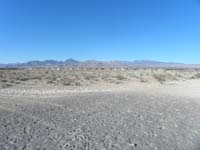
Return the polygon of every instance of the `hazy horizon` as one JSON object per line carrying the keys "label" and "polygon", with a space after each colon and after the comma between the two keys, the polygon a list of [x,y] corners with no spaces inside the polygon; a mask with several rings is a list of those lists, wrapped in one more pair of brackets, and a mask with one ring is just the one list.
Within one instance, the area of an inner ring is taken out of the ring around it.
{"label": "hazy horizon", "polygon": [[100,59],[102,60],[98,59],[76,59],[72,58],[60,59],[53,59],[49,58],[51,59],[35,59],[23,61],[7,62],[1,62],[0,60],[0,64],[12,64],[21,63],[25,63],[33,61],[42,61],[40,62],[45,61],[59,61],[64,62],[64,61],[72,59],[73,60],[82,62],[87,61],[95,61],[110,62],[119,61],[124,62],[122,61],[126,62],[127,60],[127,62],[142,61],[150,61],[157,62],[170,63],[174,63],[189,64],[196,64],[194,63],[186,63],[182,62],[166,61],[158,60],[142,59],[138,59],[120,60],[121,59],[115,60],[110,60]]}
{"label": "hazy horizon", "polygon": [[138,60],[139,59],[125,60],[105,60],[89,59],[82,60],[71,58],[67,58],[62,60],[52,59],[38,59],[25,61],[17,62],[12,62],[4,63],[0,62],[1,65],[12,64],[19,64],[17,63],[21,64],[31,62],[37,61],[41,62],[50,61],[65,62],[65,61],[72,60],[80,62],[94,61],[101,62],[138,62],[136,61],[141,62],[155,62],[160,63],[158,62],[163,63],[170,63],[181,64],[196,65],[200,65],[200,64],[191,63],[177,62],[169,61],[153,60],[144,59]]}

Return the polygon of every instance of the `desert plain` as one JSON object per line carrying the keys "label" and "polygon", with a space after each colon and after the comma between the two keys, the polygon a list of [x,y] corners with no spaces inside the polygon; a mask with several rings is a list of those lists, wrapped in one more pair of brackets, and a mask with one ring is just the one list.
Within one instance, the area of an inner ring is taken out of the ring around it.
{"label": "desert plain", "polygon": [[135,68],[48,68],[46,69],[0,69],[0,150],[200,150],[200,69],[187,69]]}

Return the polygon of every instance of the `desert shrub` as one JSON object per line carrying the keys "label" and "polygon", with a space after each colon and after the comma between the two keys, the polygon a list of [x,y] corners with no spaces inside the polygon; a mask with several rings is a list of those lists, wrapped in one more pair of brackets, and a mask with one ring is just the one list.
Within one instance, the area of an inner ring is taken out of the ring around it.
{"label": "desert shrub", "polygon": [[200,79],[200,73],[196,73],[194,76],[194,78],[199,79]]}
{"label": "desert shrub", "polygon": [[66,78],[62,80],[61,79],[60,83],[66,86],[80,86],[81,84],[81,83],[78,79]]}
{"label": "desert shrub", "polygon": [[200,79],[200,73],[196,73],[194,74],[189,77],[191,79]]}
{"label": "desert shrub", "polygon": [[69,80],[70,81],[65,81],[63,84],[63,85],[68,86],[80,86],[81,84],[81,83],[77,81]]}
{"label": "desert shrub", "polygon": [[125,77],[121,75],[117,75],[116,78],[118,80],[125,80],[126,78]]}
{"label": "desert shrub", "polygon": [[19,80],[24,81],[28,81],[30,79],[25,77],[24,78],[20,78]]}
{"label": "desert shrub", "polygon": [[75,86],[81,86],[81,83],[79,82],[75,82]]}
{"label": "desert shrub", "polygon": [[141,78],[140,77],[140,82],[146,83],[147,81],[148,83],[147,79]]}
{"label": "desert shrub", "polygon": [[12,86],[12,84],[6,83],[0,86],[3,88],[8,88]]}
{"label": "desert shrub", "polygon": [[85,78],[86,80],[90,80],[90,76],[86,76]]}
{"label": "desert shrub", "polygon": [[16,81],[15,80],[11,80],[10,83],[16,83]]}
{"label": "desert shrub", "polygon": [[42,77],[36,76],[32,77],[29,77],[28,80],[42,80]]}
{"label": "desert shrub", "polygon": [[91,75],[89,76],[85,76],[85,79],[88,80],[95,80],[96,78],[96,77]]}
{"label": "desert shrub", "polygon": [[158,82],[162,83],[166,81],[166,76],[161,74],[154,74],[153,76]]}
{"label": "desert shrub", "polygon": [[2,79],[1,82],[8,82],[8,80],[4,79]]}
{"label": "desert shrub", "polygon": [[73,84],[73,82],[71,81],[65,81],[64,80],[63,85],[68,86],[74,85]]}
{"label": "desert shrub", "polygon": [[45,83],[49,84],[55,83],[55,80],[50,80]]}

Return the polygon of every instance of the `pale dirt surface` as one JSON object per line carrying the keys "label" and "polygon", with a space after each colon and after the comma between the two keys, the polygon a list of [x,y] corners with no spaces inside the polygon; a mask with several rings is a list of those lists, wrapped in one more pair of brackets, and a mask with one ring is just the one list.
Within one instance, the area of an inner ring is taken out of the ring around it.
{"label": "pale dirt surface", "polygon": [[156,82],[137,82],[132,80],[124,81],[120,84],[106,83],[100,83],[87,86],[71,86],[36,84],[32,85],[28,84],[18,85],[12,87],[0,89],[0,150],[80,150],[200,150],[200,80],[196,79],[168,81],[163,84]]}

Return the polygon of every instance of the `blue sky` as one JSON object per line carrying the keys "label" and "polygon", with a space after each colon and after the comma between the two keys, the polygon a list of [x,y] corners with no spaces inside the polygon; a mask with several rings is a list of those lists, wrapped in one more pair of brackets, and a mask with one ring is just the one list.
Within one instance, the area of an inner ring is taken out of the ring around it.
{"label": "blue sky", "polygon": [[93,59],[102,60],[130,60],[143,59],[163,61],[191,63],[200,63],[200,0],[0,0],[0,63],[17,62],[24,62],[30,60],[42,60],[49,59],[64,60],[70,58],[81,60]]}

